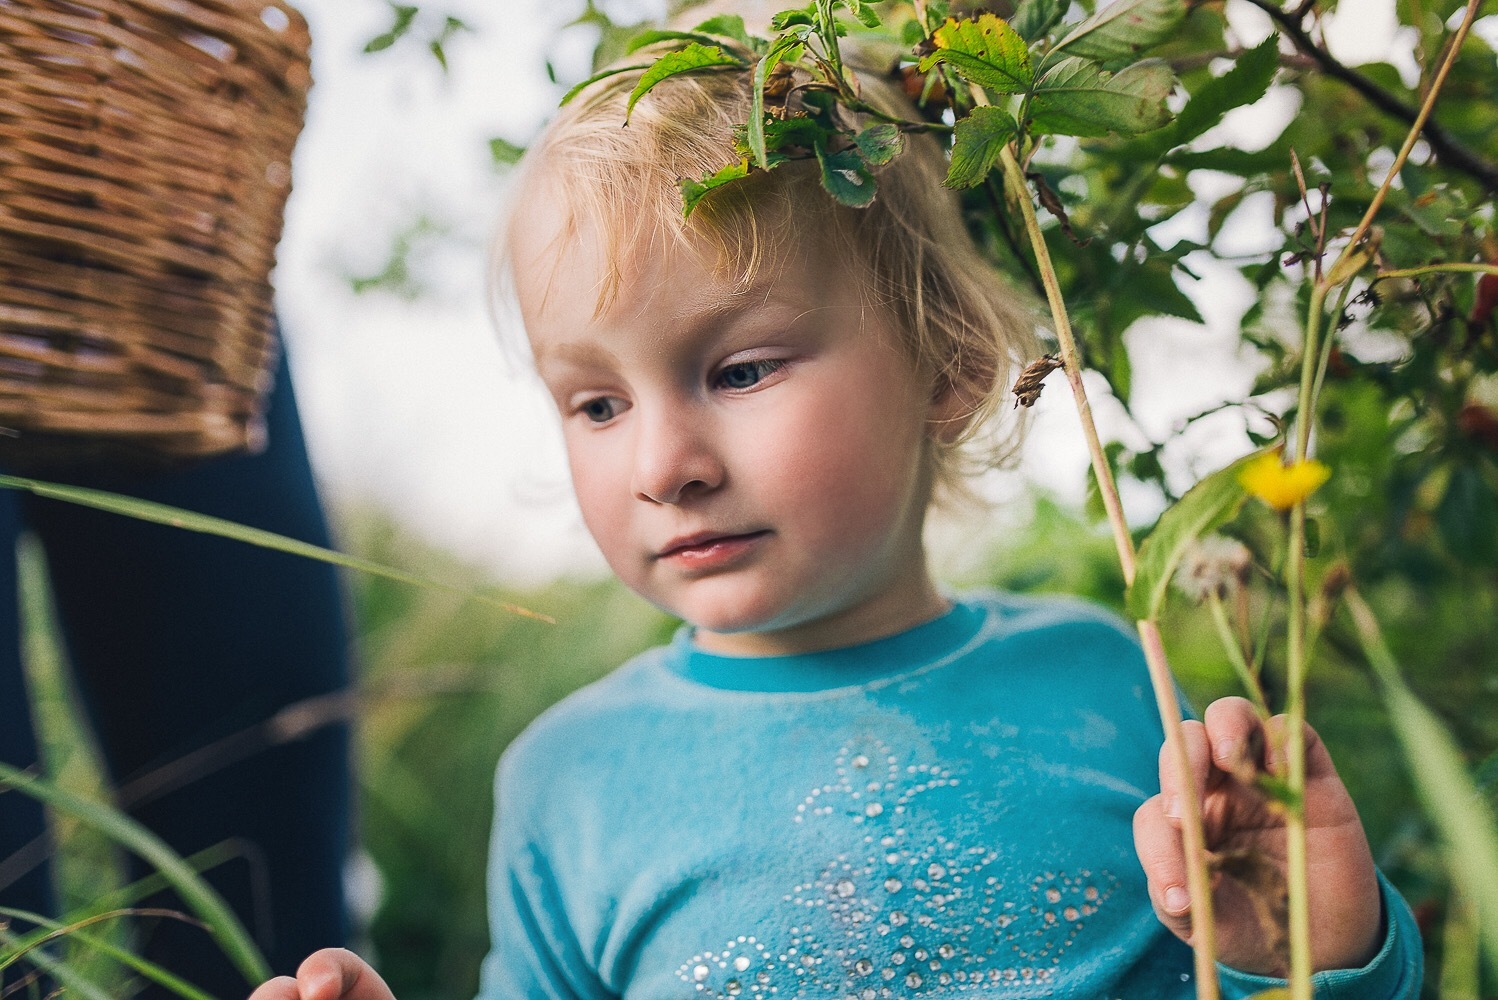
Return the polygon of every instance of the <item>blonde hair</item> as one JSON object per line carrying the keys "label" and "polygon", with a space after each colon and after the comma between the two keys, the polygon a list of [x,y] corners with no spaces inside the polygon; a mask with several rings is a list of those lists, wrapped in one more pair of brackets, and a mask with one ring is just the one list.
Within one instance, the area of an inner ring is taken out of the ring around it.
{"label": "blonde hair", "polygon": [[[917,371],[932,382],[933,398],[943,390],[957,392],[966,405],[960,432],[932,442],[933,495],[939,500],[976,499],[966,483],[972,474],[1007,462],[1017,445],[1023,421],[1008,400],[1015,371],[1040,352],[1030,300],[1001,277],[982,257],[966,227],[956,194],[942,186],[947,162],[939,143],[928,133],[907,134],[904,151],[875,172],[879,192],[870,207],[856,209],[837,204],[821,186],[816,160],[788,163],[711,191],[685,219],[679,180],[703,178],[736,161],[733,136],[750,115],[752,79],[748,70],[730,69],[672,77],[657,85],[636,104],[625,125],[627,101],[641,71],[624,71],[595,82],[559,113],[529,150],[517,181],[515,204],[524,205],[542,178],[564,214],[556,246],[565,246],[584,231],[598,238],[606,272],[597,293],[599,314],[611,305],[630,262],[661,255],[674,247],[716,247],[719,267],[746,288],[764,268],[787,258],[787,247],[811,234],[858,266],[868,305],[886,311]],[[916,114],[893,84],[870,73],[862,82],[862,100],[888,114],[914,121]],[[507,268],[502,247],[496,259],[500,270]]]}

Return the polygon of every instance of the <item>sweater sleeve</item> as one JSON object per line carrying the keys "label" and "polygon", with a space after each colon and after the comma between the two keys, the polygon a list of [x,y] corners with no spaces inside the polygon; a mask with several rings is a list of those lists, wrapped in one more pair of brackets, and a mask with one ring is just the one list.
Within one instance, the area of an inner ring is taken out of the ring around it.
{"label": "sweater sleeve", "polygon": [[527,788],[522,769],[507,766],[502,759],[496,786],[496,805],[488,874],[488,902],[491,948],[482,965],[478,1000],[608,1000],[613,995],[600,983],[570,925],[562,891],[548,857],[544,838],[533,833],[531,801],[536,790]]}
{"label": "sweater sleeve", "polygon": [[[1316,1000],[1418,1000],[1423,976],[1423,950],[1420,933],[1408,905],[1380,872],[1379,876],[1385,929],[1382,946],[1366,966],[1359,969],[1326,970],[1311,977]],[[1240,1000],[1267,989],[1284,986],[1286,981],[1242,972],[1219,964],[1219,973],[1226,1000]]]}

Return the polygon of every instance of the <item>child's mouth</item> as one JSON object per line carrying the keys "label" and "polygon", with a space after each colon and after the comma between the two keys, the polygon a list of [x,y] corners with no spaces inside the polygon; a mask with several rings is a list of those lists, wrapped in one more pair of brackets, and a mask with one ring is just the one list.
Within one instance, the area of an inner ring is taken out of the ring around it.
{"label": "child's mouth", "polygon": [[749,552],[759,540],[769,535],[768,529],[740,534],[722,535],[709,534],[689,536],[674,540],[658,554],[657,559],[673,562],[684,568],[697,569],[719,568],[735,561]]}

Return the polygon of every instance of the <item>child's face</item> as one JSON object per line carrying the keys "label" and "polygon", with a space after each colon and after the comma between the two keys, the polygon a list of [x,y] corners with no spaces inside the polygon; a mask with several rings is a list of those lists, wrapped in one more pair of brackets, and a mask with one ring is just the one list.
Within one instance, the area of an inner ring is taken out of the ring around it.
{"label": "child's face", "polygon": [[514,229],[512,250],[520,302],[540,374],[560,411],[574,486],[587,525],[617,576],[646,599],[698,627],[698,644],[727,653],[778,653],[846,645],[885,635],[933,617],[945,606],[927,572],[920,532],[930,493],[926,437],[941,411],[878,310],[863,308],[858,283],[833,253],[811,252],[766,270],[747,292],[707,265],[716,255],[677,249],[626,270],[618,297],[602,315],[594,316],[601,269],[596,249],[586,238],[555,249],[556,224],[540,209]]}

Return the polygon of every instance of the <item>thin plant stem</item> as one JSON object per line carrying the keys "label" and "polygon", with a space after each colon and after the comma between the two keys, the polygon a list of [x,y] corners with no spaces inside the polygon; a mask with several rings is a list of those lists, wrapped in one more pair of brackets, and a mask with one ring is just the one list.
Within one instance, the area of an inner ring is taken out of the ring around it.
{"label": "thin plant stem", "polygon": [[1312,1000],[1307,851],[1304,802],[1305,780],[1305,715],[1304,686],[1306,666],[1304,579],[1305,571],[1305,504],[1297,504],[1291,511],[1289,550],[1286,569],[1289,604],[1287,612],[1288,655],[1285,740],[1286,780],[1292,798],[1286,811],[1288,911],[1290,958],[1289,986],[1292,1000]]}
{"label": "thin plant stem", "polygon": [[[1292,798],[1286,815],[1288,906],[1290,953],[1290,991],[1292,1000],[1312,1000],[1307,853],[1304,803],[1305,783],[1305,681],[1307,672],[1305,575],[1306,509],[1303,501],[1291,509],[1288,553],[1285,572],[1288,595],[1287,623],[1286,780]],[[1463,21],[1456,31],[1419,112],[1389,170],[1350,238],[1343,246],[1334,264],[1314,281],[1307,314],[1293,458],[1297,463],[1307,460],[1320,386],[1321,335],[1328,293],[1351,280],[1374,256],[1362,244],[1394,181],[1418,139],[1479,8],[1481,0],[1468,0]]]}
{"label": "thin plant stem", "polygon": [[1268,719],[1270,714],[1264,692],[1258,677],[1247,661],[1242,646],[1234,632],[1227,610],[1220,595],[1214,592],[1207,594],[1207,603],[1213,623],[1226,655],[1262,719]]}
{"label": "thin plant stem", "polygon": [[1056,276],[1021,168],[1010,150],[1006,148],[1000,156],[1007,184],[1020,206],[1051,312],[1054,330],[1059,343],[1061,360],[1076,403],[1080,421],[1126,583],[1132,583],[1135,573],[1136,554],[1107,458],[1103,449],[1083,382],[1079,354]]}
{"label": "thin plant stem", "polygon": [[[1217,1000],[1220,995],[1216,972],[1216,944],[1210,882],[1200,801],[1190,777],[1192,771],[1181,727],[1181,709],[1156,621],[1142,620],[1136,622],[1165,736],[1167,751],[1182,779],[1179,791],[1182,836],[1191,909],[1192,941],[1198,1000]],[[1080,359],[1058,282],[1024,175],[1012,151],[1007,146],[999,155],[1007,184],[1020,207],[1050,308],[1064,369],[1071,389],[1091,458],[1093,470],[1108,516],[1125,581],[1132,584],[1136,571],[1136,554],[1110,466],[1103,451],[1081,376]],[[973,93],[978,103],[986,103],[986,98],[976,86]]]}
{"label": "thin plant stem", "polygon": [[1498,277],[1498,264],[1468,263],[1455,262],[1429,265],[1419,267],[1378,271],[1374,276],[1374,280],[1401,278],[1415,278],[1436,273],[1475,273]]}
{"label": "thin plant stem", "polygon": [[1452,38],[1445,57],[1433,81],[1417,116],[1383,183],[1375,194],[1352,237],[1343,248],[1336,263],[1329,271],[1328,283],[1337,283],[1342,263],[1348,260],[1371,226],[1386,197],[1394,179],[1398,175],[1420,135],[1460,51],[1481,4],[1481,0],[1468,0],[1463,19]]}

